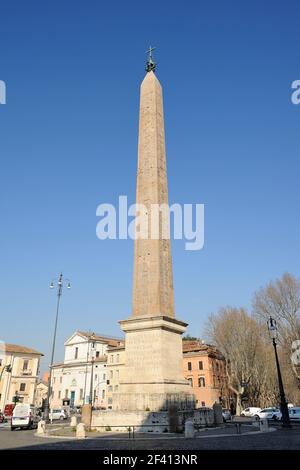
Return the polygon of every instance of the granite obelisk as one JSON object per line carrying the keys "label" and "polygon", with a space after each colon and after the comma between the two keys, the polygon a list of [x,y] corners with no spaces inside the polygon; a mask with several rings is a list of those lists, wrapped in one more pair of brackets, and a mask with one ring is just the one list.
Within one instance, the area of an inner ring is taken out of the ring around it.
{"label": "granite obelisk", "polygon": [[187,324],[175,318],[170,240],[163,236],[163,224],[168,222],[168,217],[160,216],[156,219],[152,212],[153,205],[168,205],[168,191],[166,163],[162,88],[155,74],[155,65],[150,47],[146,69],[147,73],[141,85],[140,97],[138,160],[136,198],[137,208],[140,204],[149,223],[146,227],[146,237],[141,235],[141,227],[136,223],[136,235],[134,251],[134,271],[132,312],[129,319],[119,322],[125,334],[125,366],[121,377],[116,409],[125,410],[149,410],[153,411],[166,410],[171,403],[182,409],[194,407],[194,399],[189,383],[183,378],[182,361],[182,334],[186,328]]}

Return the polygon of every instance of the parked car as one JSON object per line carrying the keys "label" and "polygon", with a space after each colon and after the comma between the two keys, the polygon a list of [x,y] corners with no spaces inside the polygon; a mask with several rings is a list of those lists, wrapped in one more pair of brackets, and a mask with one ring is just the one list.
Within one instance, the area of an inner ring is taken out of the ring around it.
{"label": "parked car", "polygon": [[241,413],[241,416],[248,417],[252,417],[261,411],[261,408],[255,407],[247,407],[249,408],[245,408]]}
{"label": "parked car", "polygon": [[4,406],[4,411],[3,413],[6,418],[11,418],[13,414],[13,409],[14,411],[15,404],[8,404]]}
{"label": "parked car", "polygon": [[39,417],[36,412],[36,409],[28,404],[20,403],[14,407],[13,414],[11,420],[11,429],[12,431],[17,428],[22,428],[31,429],[38,426]]}
{"label": "parked car", "polygon": [[62,420],[60,421],[67,419],[69,416],[66,410],[64,409],[53,409],[52,411],[51,409],[49,416],[50,420]]}
{"label": "parked car", "polygon": [[7,418],[5,416],[1,411],[0,414],[0,423],[2,423],[7,422]]}
{"label": "parked car", "polygon": [[222,410],[223,422],[230,421],[231,419],[231,413],[229,409],[222,408]]}
{"label": "parked car", "polygon": [[289,416],[290,420],[300,420],[300,407],[292,407],[294,408],[289,408]]}
{"label": "parked car", "polygon": [[268,407],[270,408],[265,408],[255,414],[254,416],[257,420],[262,419],[266,419],[271,420],[269,419],[276,420],[281,420],[282,417],[281,412],[278,408],[272,407]]}

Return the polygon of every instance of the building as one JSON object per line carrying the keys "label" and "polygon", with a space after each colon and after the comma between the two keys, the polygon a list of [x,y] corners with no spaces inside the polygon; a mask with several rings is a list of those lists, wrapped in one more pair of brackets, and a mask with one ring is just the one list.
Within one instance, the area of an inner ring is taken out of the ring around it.
{"label": "building", "polygon": [[16,401],[30,404],[34,404],[34,399],[36,387],[38,380],[39,366],[40,358],[43,354],[31,348],[19,345],[5,343],[1,343],[0,348],[0,409],[3,410],[6,404],[12,404],[18,402]]}
{"label": "building", "polygon": [[37,383],[36,388],[34,400],[34,406],[37,408],[41,408],[45,405],[44,404],[47,397],[48,389],[48,383],[44,381],[41,381]]}
{"label": "building", "polygon": [[114,409],[114,394],[119,392],[120,379],[124,370],[125,360],[125,347],[124,342],[122,344],[116,347],[109,347],[107,353],[108,354],[107,361],[107,409]]}
{"label": "building", "polygon": [[226,371],[226,362],[224,356],[214,346],[206,344],[197,340],[195,341],[183,340],[183,365],[184,375],[192,387],[196,398],[196,407],[210,407],[216,402],[220,402],[226,407],[230,406],[228,402],[229,398],[228,381]]}
{"label": "building", "polygon": [[107,360],[109,347],[116,347],[123,343],[121,339],[96,334],[89,332],[76,331],[65,343],[65,353],[64,362],[53,365],[52,372],[51,387],[52,391],[50,399],[50,408],[59,408],[63,406],[79,407],[86,403],[92,403],[95,408],[107,408],[106,388],[107,384]]}

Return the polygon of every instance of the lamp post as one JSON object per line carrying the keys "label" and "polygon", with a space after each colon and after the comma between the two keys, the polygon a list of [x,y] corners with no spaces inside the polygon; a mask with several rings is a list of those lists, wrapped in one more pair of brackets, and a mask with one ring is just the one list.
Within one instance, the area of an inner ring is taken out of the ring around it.
{"label": "lamp post", "polygon": [[91,373],[90,390],[89,399],[89,403],[91,406],[92,409],[94,400],[93,397],[94,397],[93,388],[93,372],[94,368],[95,350],[95,344],[93,341],[91,349]]}
{"label": "lamp post", "polygon": [[[50,367],[49,379],[48,384],[47,397],[45,402],[44,417],[45,421],[49,421],[49,408],[50,400],[52,389],[51,390],[52,373],[52,369],[53,365],[55,348],[57,328],[58,319],[59,311],[60,301],[62,294],[64,284],[63,281],[63,276],[61,272],[57,281],[57,301],[55,321],[54,332],[53,336],[52,349]],[[67,284],[67,288],[70,289],[71,285],[69,280],[66,278]],[[53,289],[54,287],[54,280],[50,284],[50,288]]]}
{"label": "lamp post", "polygon": [[281,373],[279,361],[277,351],[277,345],[276,340],[278,336],[278,330],[276,320],[270,316],[268,323],[268,329],[273,343],[275,355],[276,364],[278,377],[278,381],[280,396],[280,406],[282,417],[282,427],[291,427],[289,416],[287,403],[286,401],[283,383]]}

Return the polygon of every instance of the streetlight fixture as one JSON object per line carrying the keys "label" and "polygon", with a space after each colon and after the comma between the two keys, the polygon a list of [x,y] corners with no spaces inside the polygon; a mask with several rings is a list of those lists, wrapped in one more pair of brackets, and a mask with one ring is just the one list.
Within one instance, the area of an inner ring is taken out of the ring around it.
{"label": "streetlight fixture", "polygon": [[282,427],[291,427],[289,415],[288,408],[285,396],[284,388],[281,373],[279,361],[277,351],[277,344],[276,340],[278,336],[278,332],[277,323],[275,319],[270,316],[268,323],[268,329],[273,343],[275,355],[276,364],[278,377],[278,381],[280,396],[280,406],[282,417]]}
{"label": "streetlight fixture", "polygon": [[[52,347],[49,378],[48,384],[47,397],[45,403],[44,414],[44,418],[47,422],[49,419],[49,410],[50,398],[52,390],[51,388],[52,374],[52,369],[53,365],[55,348],[57,328],[58,319],[60,302],[61,297],[64,285],[63,276],[61,272],[57,281],[57,302],[55,322],[53,338]],[[67,285],[67,289],[70,289],[71,287],[70,281],[66,278]],[[56,281],[51,281],[49,288],[54,289],[54,282]]]}

